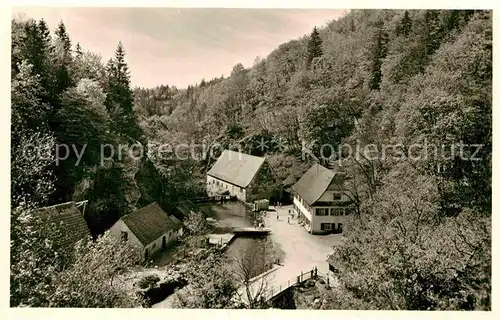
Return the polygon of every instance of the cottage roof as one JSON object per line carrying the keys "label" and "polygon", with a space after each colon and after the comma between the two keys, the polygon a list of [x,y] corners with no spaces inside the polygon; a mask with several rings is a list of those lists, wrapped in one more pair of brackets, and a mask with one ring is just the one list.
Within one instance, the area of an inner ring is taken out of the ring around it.
{"label": "cottage roof", "polygon": [[318,164],[314,164],[311,168],[307,170],[297,182],[292,186],[292,190],[296,193],[302,198],[310,205],[317,201],[327,189],[330,184],[335,176],[335,172],[324,167]]}
{"label": "cottage roof", "polygon": [[56,232],[58,236],[57,242],[64,248],[68,248],[73,246],[80,240],[87,238],[91,238],[91,233],[81,211],[77,207],[75,201],[69,202],[36,209],[36,212],[43,215],[47,222],[47,223],[56,225]]}
{"label": "cottage roof", "polygon": [[224,150],[223,152],[216,162],[208,172],[207,174],[218,179],[220,179],[237,186],[245,188],[249,185],[261,167],[265,160],[263,157],[258,157],[230,150]]}
{"label": "cottage roof", "polygon": [[170,216],[155,202],[154,202],[121,218],[122,220],[143,245],[148,245],[169,231],[178,231],[182,226],[181,222],[177,218]]}

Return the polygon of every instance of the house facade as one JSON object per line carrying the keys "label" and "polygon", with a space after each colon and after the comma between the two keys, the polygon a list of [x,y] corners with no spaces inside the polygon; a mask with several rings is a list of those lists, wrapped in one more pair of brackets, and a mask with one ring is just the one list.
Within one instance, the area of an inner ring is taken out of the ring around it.
{"label": "house facade", "polygon": [[143,260],[146,261],[157,252],[166,248],[183,234],[182,222],[172,215],[168,215],[157,203],[153,203],[123,217],[114,224],[110,229],[110,234],[124,241],[126,241],[140,248],[143,252]]}
{"label": "house facade", "polygon": [[261,199],[268,199],[273,191],[271,186],[274,181],[272,172],[265,158],[250,155],[230,150],[224,150],[224,151],[213,166],[207,173],[207,194],[210,196],[217,196],[227,194],[235,197],[239,200],[245,202],[250,202]]}
{"label": "house facade", "polygon": [[318,164],[314,164],[299,180],[292,188],[293,192],[293,209],[303,226],[311,233],[316,234],[334,233],[342,232],[348,216],[352,211],[351,203],[349,198],[346,194],[344,185],[345,173],[328,169]]}

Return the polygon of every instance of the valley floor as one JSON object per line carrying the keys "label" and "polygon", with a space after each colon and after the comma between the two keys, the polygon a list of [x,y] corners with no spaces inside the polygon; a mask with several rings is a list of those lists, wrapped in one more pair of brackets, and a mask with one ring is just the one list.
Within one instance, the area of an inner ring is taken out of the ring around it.
{"label": "valley floor", "polygon": [[[278,244],[280,248],[284,253],[283,269],[289,270],[287,275],[289,279],[304,271],[310,270],[316,266],[319,272],[324,275],[328,274],[327,255],[331,254],[333,250],[333,246],[341,242],[342,234],[318,235],[313,235],[307,232],[304,227],[299,225],[296,216],[293,220],[290,216],[290,223],[288,223],[288,211],[293,207],[291,206],[271,207],[264,218],[265,226],[272,230],[271,235],[274,244]],[[279,219],[276,218],[279,213]]]}

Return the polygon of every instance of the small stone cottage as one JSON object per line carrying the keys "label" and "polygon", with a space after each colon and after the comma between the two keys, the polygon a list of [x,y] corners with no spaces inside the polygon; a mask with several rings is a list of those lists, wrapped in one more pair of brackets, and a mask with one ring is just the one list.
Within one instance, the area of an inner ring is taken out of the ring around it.
{"label": "small stone cottage", "polygon": [[179,237],[182,236],[183,230],[181,221],[172,215],[169,215],[155,202],[123,217],[110,228],[110,234],[121,239],[123,241],[127,241],[139,247],[143,250],[144,262],[157,252],[165,248]]}

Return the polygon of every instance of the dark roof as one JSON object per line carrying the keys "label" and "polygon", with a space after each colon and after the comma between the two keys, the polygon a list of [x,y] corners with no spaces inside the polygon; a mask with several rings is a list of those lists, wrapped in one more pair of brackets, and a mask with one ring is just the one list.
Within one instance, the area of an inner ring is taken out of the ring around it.
{"label": "dark roof", "polygon": [[317,201],[321,196],[327,189],[335,175],[334,171],[328,169],[318,164],[314,164],[311,168],[307,170],[297,182],[292,186],[292,190],[296,193],[302,198],[310,205]]}
{"label": "dark roof", "polygon": [[248,186],[261,167],[265,160],[265,158],[250,155],[230,150],[224,150],[223,152],[216,162],[208,172],[207,174],[213,177],[220,179],[237,186],[245,188]]}
{"label": "dark roof", "polygon": [[140,209],[121,218],[122,220],[143,245],[148,245],[170,230],[175,231],[181,228],[182,225],[178,219],[172,216],[170,216],[155,202]]}
{"label": "dark roof", "polygon": [[68,248],[74,246],[78,241],[87,238],[91,238],[91,233],[81,211],[76,207],[76,203],[74,201],[37,209],[36,212],[45,216],[47,223],[54,224],[57,228],[56,233],[62,237],[57,240],[63,248]]}

